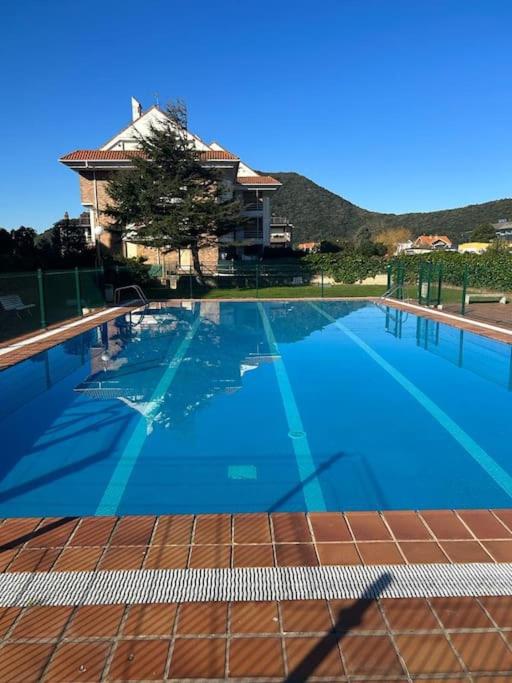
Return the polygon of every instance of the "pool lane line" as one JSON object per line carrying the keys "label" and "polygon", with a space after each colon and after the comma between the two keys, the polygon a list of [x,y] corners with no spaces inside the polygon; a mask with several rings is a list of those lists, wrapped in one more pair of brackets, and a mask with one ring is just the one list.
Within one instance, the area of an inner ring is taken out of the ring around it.
{"label": "pool lane line", "polygon": [[512,498],[512,477],[470,436],[445,412],[413,383],[357,335],[337,319],[327,313],[314,303],[310,302],[311,306],[337,327],[360,348],[368,354],[371,358],[409,393],[466,451],[474,460],[508,496]]}
{"label": "pool lane line", "polygon": [[[116,514],[118,508],[133,470],[143,448],[147,435],[147,418],[153,416],[157,408],[153,407],[148,413],[141,415],[132,433],[121,454],[96,510],[96,515],[107,515]],[[161,377],[147,404],[157,404],[166,394],[175,378],[182,361],[201,323],[201,317],[198,315],[181,341],[175,353]]]}
{"label": "pool lane line", "polygon": [[280,354],[279,349],[270,321],[262,304],[257,303],[264,330],[271,354],[275,355],[273,365],[288,425],[289,434],[296,460],[299,476],[302,486],[302,490],[308,511],[326,511],[326,506],[320,483],[316,475],[317,469],[312,456],[309,444],[285,364]]}

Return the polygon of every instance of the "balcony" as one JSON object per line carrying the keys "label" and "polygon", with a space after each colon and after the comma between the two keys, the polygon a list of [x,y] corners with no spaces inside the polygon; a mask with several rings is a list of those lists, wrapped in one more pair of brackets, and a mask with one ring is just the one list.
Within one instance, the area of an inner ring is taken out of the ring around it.
{"label": "balcony", "polygon": [[235,231],[235,239],[238,240],[242,239],[243,240],[263,240],[263,232],[262,228],[253,227],[255,228],[246,227]]}
{"label": "balcony", "polygon": [[291,242],[291,232],[277,232],[270,234],[270,244],[276,244],[287,243]]}
{"label": "balcony", "polygon": [[241,213],[244,215],[258,213],[258,214],[262,213],[263,209],[263,205],[261,201],[256,202],[252,202],[242,205],[241,209]]}

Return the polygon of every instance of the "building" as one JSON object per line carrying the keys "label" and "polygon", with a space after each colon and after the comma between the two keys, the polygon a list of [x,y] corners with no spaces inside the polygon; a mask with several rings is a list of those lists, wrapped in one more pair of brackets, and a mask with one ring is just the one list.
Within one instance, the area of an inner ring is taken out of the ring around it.
{"label": "building", "polygon": [[[107,184],[113,173],[131,167],[133,157],[141,153],[138,139],[148,134],[152,127],[172,123],[170,117],[156,105],[144,112],[139,102],[132,97],[132,121],[98,149],[79,149],[62,156],[59,161],[78,174],[82,204],[90,216],[90,231],[93,241],[99,240],[104,250],[129,257],[143,256],[151,263],[163,264],[168,271],[189,271],[192,264],[190,249],[183,249],[163,254],[161,250],[130,242],[111,227],[113,221],[104,213],[109,203]],[[217,246],[201,249],[200,258],[203,266],[215,270],[219,258],[233,258],[246,259],[253,258],[271,243],[271,196],[282,185],[277,179],[259,174],[215,141],[209,144],[187,130],[187,137],[199,154],[202,164],[219,170],[228,197],[238,199],[242,206],[243,225],[219,239]]]}
{"label": "building", "polygon": [[469,242],[463,243],[458,245],[458,253],[466,253],[481,254],[485,252],[489,248],[490,244],[489,242]]}
{"label": "building", "polygon": [[496,223],[492,224],[492,226],[496,232],[496,236],[501,239],[508,241],[512,241],[512,221],[505,219],[501,219]]}
{"label": "building", "polygon": [[284,217],[276,216],[272,215],[270,223],[270,247],[277,248],[292,248],[293,232],[293,225]]}
{"label": "building", "polygon": [[407,240],[403,242],[399,242],[396,246],[395,255],[398,255],[402,253],[410,253],[413,248],[413,241],[411,240]]}
{"label": "building", "polygon": [[452,241],[445,235],[421,235],[414,240],[413,247],[415,249],[436,250],[446,250],[452,248]]}

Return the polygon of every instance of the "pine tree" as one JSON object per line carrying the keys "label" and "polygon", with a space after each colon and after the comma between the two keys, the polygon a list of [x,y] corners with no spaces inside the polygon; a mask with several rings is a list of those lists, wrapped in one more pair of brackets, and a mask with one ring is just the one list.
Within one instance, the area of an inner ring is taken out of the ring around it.
{"label": "pine tree", "polygon": [[207,168],[200,163],[200,155],[187,135],[186,111],[184,106],[180,103],[168,105],[167,112],[170,120],[160,126],[152,126],[148,135],[139,139],[141,154],[133,155],[133,168],[114,175],[107,186],[112,203],[105,212],[115,220],[115,225],[132,242],[168,251],[187,248],[191,251],[194,268],[200,281],[204,281],[199,255],[200,249],[215,245],[220,236],[232,231],[236,226],[241,224],[239,202],[226,198],[222,179],[215,169]]}

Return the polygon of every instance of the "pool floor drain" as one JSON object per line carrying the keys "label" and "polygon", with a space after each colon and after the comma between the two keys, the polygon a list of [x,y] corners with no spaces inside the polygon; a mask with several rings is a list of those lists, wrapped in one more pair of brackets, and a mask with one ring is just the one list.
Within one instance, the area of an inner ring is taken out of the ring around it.
{"label": "pool floor drain", "polygon": [[305,437],[305,432],[303,431],[290,431],[288,434],[288,436],[292,439],[299,439]]}

